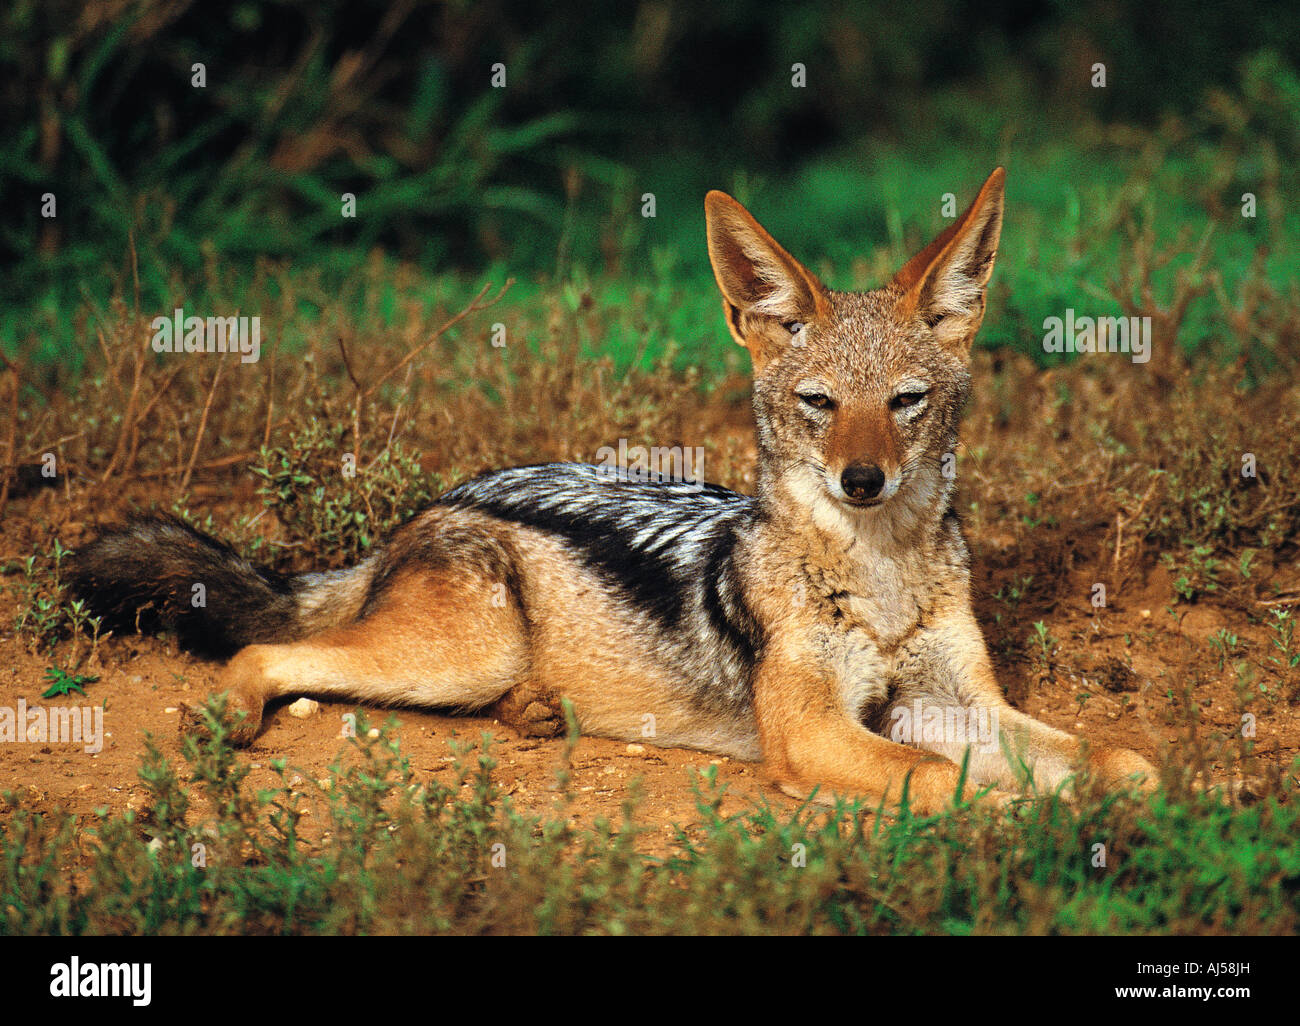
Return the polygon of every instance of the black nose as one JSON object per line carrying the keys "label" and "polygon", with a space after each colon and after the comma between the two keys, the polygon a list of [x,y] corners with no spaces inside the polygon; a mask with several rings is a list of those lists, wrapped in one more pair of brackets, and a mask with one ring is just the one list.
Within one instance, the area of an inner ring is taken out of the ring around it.
{"label": "black nose", "polygon": [[885,476],[882,470],[874,465],[854,465],[846,468],[842,473],[841,482],[845,494],[853,501],[865,501],[876,497],[880,492],[885,482]]}

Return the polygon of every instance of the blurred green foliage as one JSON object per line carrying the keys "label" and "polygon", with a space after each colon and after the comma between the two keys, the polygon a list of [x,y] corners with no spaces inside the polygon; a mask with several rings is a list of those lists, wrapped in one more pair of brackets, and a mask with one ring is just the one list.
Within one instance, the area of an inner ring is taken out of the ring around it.
{"label": "blurred green foliage", "polygon": [[[996,162],[1011,168],[1010,218],[999,275],[1010,318],[991,318],[986,344],[1025,344],[1025,331],[1113,277],[1122,216],[1154,222],[1161,237],[1205,224],[1243,192],[1294,187],[1300,143],[1300,80],[1282,54],[1300,52],[1300,9],[1292,5],[1216,6],[1127,2],[955,4],[918,0],[901,12],[885,3],[683,4],[670,0],[540,7],[517,0],[477,2],[243,2],[228,6],[125,0],[91,4],[17,0],[0,13],[0,203],[0,259],[5,265],[0,351],[42,363],[73,362],[88,330],[73,314],[127,291],[148,312],[182,301],[238,306],[247,281],[267,268],[312,268],[327,289],[339,288],[376,249],[440,278],[460,272],[593,278],[597,301],[616,277],[705,285],[700,199],[710,186],[732,189],[788,246],[844,285],[869,285],[943,224],[938,199],[951,191],[963,205]],[[1296,222],[1280,201],[1214,242],[1216,266],[1243,269],[1266,243],[1269,280],[1285,278],[1278,241]],[[717,336],[712,295],[674,287],[650,318],[676,321],[676,341],[689,353],[700,335]],[[1190,314],[1193,345],[1214,311],[1204,303]],[[1090,85],[1095,62],[1107,64],[1107,88]],[[656,195],[656,218],[641,217],[643,194]],[[40,216],[47,193],[57,202],[57,218]],[[355,196],[356,217],[343,217],[344,194]],[[793,65],[803,64],[807,85],[792,85]],[[1211,151],[1223,173],[1205,174]],[[492,87],[498,62],[506,85]]]}

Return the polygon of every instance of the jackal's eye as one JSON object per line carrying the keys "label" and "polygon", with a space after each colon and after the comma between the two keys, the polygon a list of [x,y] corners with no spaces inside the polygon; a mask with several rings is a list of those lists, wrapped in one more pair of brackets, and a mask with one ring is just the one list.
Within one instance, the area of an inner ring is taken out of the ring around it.
{"label": "jackal's eye", "polygon": [[828,396],[822,393],[810,392],[798,394],[801,401],[811,408],[822,410],[833,408],[834,403]]}
{"label": "jackal's eye", "polygon": [[784,322],[782,326],[792,335],[797,335],[805,326],[803,322],[795,321],[788,322]]}
{"label": "jackal's eye", "polygon": [[891,408],[896,410],[914,406],[924,400],[928,394],[928,390],[914,390],[900,393],[894,396],[890,403]]}

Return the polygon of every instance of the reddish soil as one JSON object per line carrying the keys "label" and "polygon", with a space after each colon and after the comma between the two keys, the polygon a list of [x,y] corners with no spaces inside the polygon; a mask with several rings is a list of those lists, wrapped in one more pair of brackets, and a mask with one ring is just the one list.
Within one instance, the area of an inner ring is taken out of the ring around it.
{"label": "reddish soil", "polygon": [[[1077,553],[1067,587],[1043,588],[1054,596],[1039,600],[1034,589],[1014,608],[994,597],[998,590],[1036,567],[1023,535],[972,536],[977,614],[990,643],[1003,687],[1013,704],[1051,725],[1100,741],[1131,747],[1157,764],[1189,762],[1183,685],[1195,682],[1192,699],[1203,737],[1235,738],[1242,726],[1232,658],[1223,667],[1206,639],[1224,626],[1239,636],[1242,655],[1257,667],[1271,648],[1265,628],[1250,625],[1239,607],[1175,604],[1168,573],[1157,564],[1135,569],[1099,612],[1089,606],[1092,582],[1105,575],[1085,555]],[[84,698],[45,700],[44,705],[106,703],[104,749],[93,756],[74,744],[0,744],[0,789],[11,788],[22,806],[40,811],[59,807],[84,816],[105,805],[113,811],[142,807],[147,795],[137,776],[145,732],[152,733],[169,759],[179,766],[178,709],[202,699],[215,676],[216,665],[179,652],[169,640],[136,636],[106,639],[82,672],[99,675]],[[756,766],[701,753],[583,737],[571,762],[577,801],[569,813],[583,827],[598,817],[617,818],[633,781],[641,780],[640,820],[667,842],[675,824],[687,824],[696,814],[687,771],[715,765],[729,791],[728,812],[759,796],[787,812],[798,806],[763,780]],[[532,814],[551,811],[564,742],[527,738],[491,719],[407,709],[395,711],[401,743],[419,778],[450,776],[449,738],[476,740],[484,730],[493,736],[498,779],[518,809]],[[320,779],[340,749],[342,718],[353,706],[325,701],[311,718],[295,719],[284,702],[269,709],[263,732],[244,756],[253,765],[249,786],[268,787],[277,782],[270,761],[282,756],[307,780]],[[27,556],[46,522],[72,547],[90,530],[69,513],[61,490],[48,489],[12,500],[0,534],[0,558],[7,563]],[[1258,669],[1250,687],[1266,684],[1270,692],[1249,706],[1257,721],[1258,770],[1286,770],[1300,754],[1300,705],[1287,701],[1275,676]],[[0,640],[0,705],[41,704],[49,658],[31,655],[10,629]],[[751,428],[743,407],[698,411],[712,432],[725,432],[741,460],[753,448]],[[246,504],[255,500],[247,482],[205,485],[192,489],[197,502]],[[1040,619],[1058,644],[1048,672],[1026,654],[1026,640]],[[1267,571],[1285,594],[1300,591],[1300,567],[1279,559]],[[17,607],[13,593],[0,588],[0,624],[12,624]],[[1212,782],[1221,782],[1225,764],[1210,757]],[[371,723],[382,723],[389,710],[371,709]],[[130,505],[147,505],[147,495],[131,493]],[[1040,584],[1052,571],[1039,568]]]}
{"label": "reddish soil", "polygon": [[[1038,674],[1026,661],[999,662],[1000,677],[1018,706],[1053,726],[1135,749],[1158,764],[1175,756],[1184,736],[1179,689],[1194,671],[1208,677],[1194,692],[1205,733],[1233,734],[1240,725],[1231,667],[1220,672],[1204,639],[1225,625],[1260,650],[1268,643],[1229,612],[1203,605],[1176,607],[1177,619],[1167,610],[1168,581],[1161,570],[1151,574],[1142,590],[1115,600],[1095,618],[1089,609],[1059,607],[1046,613],[1024,605],[1013,626],[1015,636],[1026,636],[1034,619],[1045,618],[1060,644],[1051,677]],[[104,748],[88,755],[77,744],[0,744],[0,778],[26,808],[47,811],[58,807],[84,816],[105,805],[113,811],[143,808],[147,795],[137,776],[145,732],[152,733],[167,756],[179,765],[178,708],[201,699],[214,679],[216,666],[181,653],[167,640],[131,636],[106,640],[83,672],[100,675],[83,698],[41,700],[47,659],[30,655],[9,637],[0,674],[0,705],[97,704],[106,700]],[[734,801],[723,806],[729,811],[760,795],[780,810],[797,805],[765,782],[755,766],[697,752],[582,738],[571,762],[578,799],[569,812],[578,825],[587,826],[598,816],[617,818],[632,781],[641,780],[640,820],[662,831],[662,843],[695,815],[688,773],[715,764]],[[397,733],[419,779],[451,775],[448,738],[477,739],[485,731],[493,735],[498,780],[520,810],[540,814],[553,808],[556,771],[561,767],[563,741],[526,738],[493,720],[406,709],[396,711]],[[282,756],[306,779],[320,779],[340,749],[343,717],[353,706],[325,701],[309,719],[294,718],[284,702],[270,709],[264,731],[244,755],[252,765],[251,787],[270,787],[278,780],[268,764]],[[1258,743],[1265,762],[1285,767],[1300,754],[1300,707],[1282,701],[1257,703]],[[980,602],[981,621],[988,624],[999,609],[992,599]],[[0,603],[0,620],[11,622],[15,604],[8,594]],[[383,722],[388,710],[368,710],[373,724]],[[1132,672],[1124,668],[1125,649],[1131,651]],[[1074,592],[1086,596],[1086,580]]]}

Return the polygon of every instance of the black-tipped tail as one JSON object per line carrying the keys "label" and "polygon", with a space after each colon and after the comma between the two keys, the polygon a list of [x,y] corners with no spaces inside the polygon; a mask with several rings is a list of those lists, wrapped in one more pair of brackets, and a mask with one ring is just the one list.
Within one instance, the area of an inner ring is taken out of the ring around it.
{"label": "black-tipped tail", "polygon": [[224,543],[195,530],[173,516],[159,515],[134,519],[125,529],[104,535],[75,553],[70,567],[72,591],[86,602],[92,614],[103,617],[103,628],[123,632],[175,629],[184,648],[203,655],[224,657],[249,644],[292,640],[304,633],[297,612],[295,579],[251,564]]}

